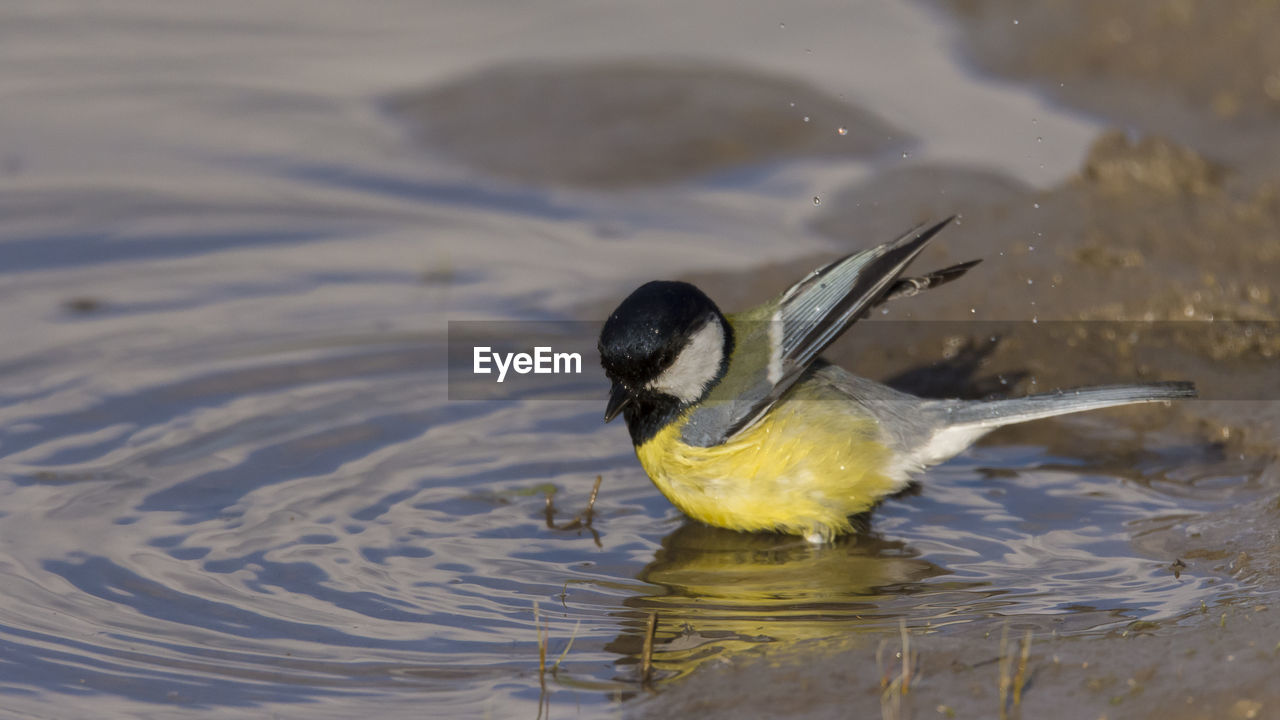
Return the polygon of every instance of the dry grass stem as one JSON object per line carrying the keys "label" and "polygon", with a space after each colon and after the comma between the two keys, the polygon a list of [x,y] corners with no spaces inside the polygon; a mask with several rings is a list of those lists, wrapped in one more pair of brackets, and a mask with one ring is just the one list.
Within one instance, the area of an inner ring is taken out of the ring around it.
{"label": "dry grass stem", "polygon": [[888,641],[882,640],[878,646],[876,656],[877,666],[881,675],[881,712],[883,720],[901,720],[903,716],[903,699],[909,692],[915,669],[916,657],[912,652],[910,644],[910,636],[905,623],[905,619],[901,619],[899,624],[902,662],[900,673],[891,678],[883,665],[883,651]]}
{"label": "dry grass stem", "polygon": [[1002,628],[999,644],[998,677],[999,714],[1000,720],[1007,720],[1008,714],[1008,698],[1012,680],[1010,675],[1012,660],[1007,647],[1009,626],[1007,620]]}
{"label": "dry grass stem", "polygon": [[535,624],[535,631],[538,645],[539,667],[539,675],[541,684],[545,687],[545,680],[547,649],[547,638],[541,621],[538,603],[535,601],[533,605]]}
{"label": "dry grass stem", "polygon": [[552,667],[552,675],[557,676],[559,667],[561,663],[565,658],[571,649],[581,624],[581,620],[578,620],[575,625],[568,642],[563,651]]}
{"label": "dry grass stem", "polygon": [[876,657],[876,665],[878,673],[880,677],[880,685],[882,692],[889,684],[891,679],[887,671],[884,666],[883,659],[883,653],[888,641],[882,638],[877,646]]}
{"label": "dry grass stem", "polygon": [[1026,675],[1032,639],[1032,631],[1028,629],[1025,633],[1022,645],[1022,649],[1013,685],[1013,703],[1015,707],[1020,705],[1022,693],[1026,680]]}
{"label": "dry grass stem", "polygon": [[909,635],[905,623],[905,619],[900,619],[900,632],[902,647],[902,676],[901,690],[902,694],[908,694],[912,673],[912,665],[913,661],[911,657]]}

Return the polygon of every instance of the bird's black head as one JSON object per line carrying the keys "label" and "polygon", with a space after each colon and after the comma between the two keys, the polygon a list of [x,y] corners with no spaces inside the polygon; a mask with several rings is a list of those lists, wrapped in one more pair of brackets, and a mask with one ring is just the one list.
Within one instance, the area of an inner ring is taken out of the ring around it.
{"label": "bird's black head", "polygon": [[624,300],[605,322],[598,344],[603,368],[613,384],[606,414],[606,422],[622,411],[635,444],[642,443],[689,405],[701,399],[726,372],[733,344],[732,332],[722,313],[704,293],[694,286],[685,282],[653,281],[640,287]]}

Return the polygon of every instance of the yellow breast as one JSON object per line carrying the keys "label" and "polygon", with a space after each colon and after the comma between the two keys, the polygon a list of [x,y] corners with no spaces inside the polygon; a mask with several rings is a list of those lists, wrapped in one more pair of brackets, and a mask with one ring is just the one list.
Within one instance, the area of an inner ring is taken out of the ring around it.
{"label": "yellow breast", "polygon": [[641,463],[659,490],[687,515],[710,525],[744,531],[774,530],[803,535],[819,535],[825,539],[852,530],[847,517],[870,509],[879,499],[902,488],[904,480],[885,473],[892,454],[878,439],[877,423],[846,401],[792,399],[775,406],[765,417],[727,443],[708,448],[686,445],[679,439],[685,417],[669,425],[636,450]]}

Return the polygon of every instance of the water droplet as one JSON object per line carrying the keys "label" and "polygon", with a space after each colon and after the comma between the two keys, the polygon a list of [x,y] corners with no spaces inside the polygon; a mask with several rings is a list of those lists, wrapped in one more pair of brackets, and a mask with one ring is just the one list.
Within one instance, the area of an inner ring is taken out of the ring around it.
{"label": "water droplet", "polygon": [[785,23],[780,22],[779,24],[779,28],[781,29],[785,29],[786,27]]}
{"label": "water droplet", "polygon": [[821,204],[821,200],[820,196],[815,195],[812,200],[814,205],[817,206]]}
{"label": "water droplet", "polygon": [[1038,316],[1033,316],[1032,321],[1033,324],[1038,324]]}
{"label": "water droplet", "polygon": [[902,157],[903,159],[907,159],[910,157],[910,153],[906,151],[902,151]]}
{"label": "water droplet", "polygon": [[810,117],[806,115],[806,116],[803,117],[803,122],[807,123],[810,122]]}
{"label": "water droplet", "polygon": [[1038,119],[1034,117],[1031,120],[1032,124],[1038,124]]}
{"label": "water droplet", "polygon": [[976,314],[976,308],[972,308],[972,306],[970,310],[971,314]]}
{"label": "water droplet", "polygon": [[1030,285],[1034,284],[1033,283],[1033,280],[1030,278],[1027,279],[1027,284]]}
{"label": "water droplet", "polygon": [[1038,203],[1033,203],[1033,207],[1034,209],[1038,209],[1040,208],[1040,204]]}
{"label": "water droplet", "polygon": [[1034,252],[1033,251],[1035,250],[1035,246],[1033,245],[1028,245],[1028,251]]}
{"label": "water droplet", "polygon": [[1039,136],[1036,137],[1036,142],[1041,143],[1043,142],[1043,137]]}
{"label": "water droplet", "polygon": [[1019,24],[1019,20],[1017,19],[1013,19],[1013,21],[1012,21],[1014,25],[1018,25]]}
{"label": "water droplet", "polygon": [[837,129],[837,133],[841,136],[845,136],[848,132],[848,128],[844,127],[840,127]]}
{"label": "water droplet", "polygon": [[812,50],[808,48],[805,49],[805,54],[809,55],[812,54]]}
{"label": "water droplet", "polygon": [[795,107],[795,102],[793,101],[789,103],[789,106],[793,108]]}

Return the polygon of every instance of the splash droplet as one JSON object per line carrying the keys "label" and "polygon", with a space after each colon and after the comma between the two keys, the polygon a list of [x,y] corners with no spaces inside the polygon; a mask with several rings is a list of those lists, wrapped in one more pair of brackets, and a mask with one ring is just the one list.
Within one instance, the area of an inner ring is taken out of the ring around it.
{"label": "splash droplet", "polygon": [[845,136],[848,132],[848,128],[844,127],[841,127],[837,128],[837,133],[841,136]]}
{"label": "splash droplet", "polygon": [[818,206],[821,204],[821,200],[820,196],[815,195],[812,200],[813,200],[813,205]]}

